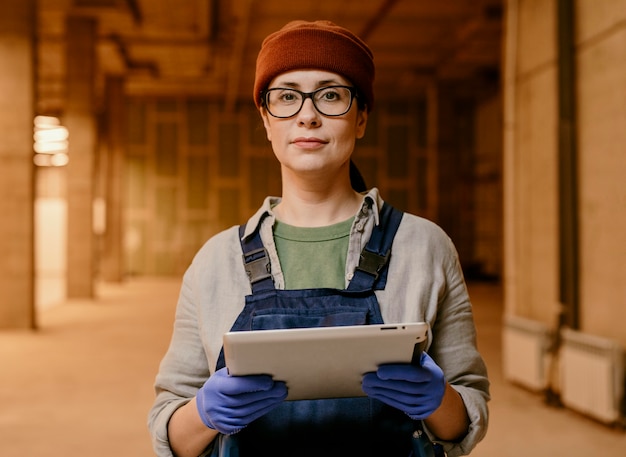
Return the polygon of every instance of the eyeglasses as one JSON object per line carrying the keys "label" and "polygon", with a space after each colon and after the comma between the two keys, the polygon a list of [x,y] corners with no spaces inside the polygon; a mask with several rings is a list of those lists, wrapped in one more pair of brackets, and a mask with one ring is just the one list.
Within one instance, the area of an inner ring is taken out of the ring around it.
{"label": "eyeglasses", "polygon": [[358,96],[355,87],[343,86],[326,86],[311,92],[306,93],[292,88],[272,88],[263,92],[262,97],[266,108],[271,116],[278,118],[288,118],[294,116],[301,110],[305,100],[310,98],[317,111],[323,115],[328,116],[339,116],[343,115],[349,111],[352,105],[354,98]]}

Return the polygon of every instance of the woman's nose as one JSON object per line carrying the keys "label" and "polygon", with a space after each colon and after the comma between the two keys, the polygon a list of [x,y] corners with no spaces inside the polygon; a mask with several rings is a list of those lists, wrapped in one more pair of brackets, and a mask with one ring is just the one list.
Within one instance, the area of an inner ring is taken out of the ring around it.
{"label": "woman's nose", "polygon": [[318,126],[320,122],[320,113],[315,107],[311,98],[305,99],[302,107],[298,114],[298,124],[305,125]]}

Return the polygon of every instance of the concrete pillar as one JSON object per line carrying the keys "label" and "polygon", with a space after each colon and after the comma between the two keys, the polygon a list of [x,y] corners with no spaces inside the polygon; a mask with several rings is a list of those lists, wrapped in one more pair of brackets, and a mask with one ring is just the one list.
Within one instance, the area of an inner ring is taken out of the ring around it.
{"label": "concrete pillar", "polygon": [[68,213],[68,249],[67,290],[68,298],[90,298],[94,296],[94,258],[95,244],[93,230],[94,167],[96,144],[96,128],[94,99],[95,65],[96,21],[90,18],[69,16],[66,23],[67,55],[66,105],[64,123],[69,131],[69,163],[67,169]]}
{"label": "concrete pillar", "polygon": [[34,309],[34,244],[33,201],[34,185],[33,146],[34,90],[34,70],[35,0],[24,0],[4,5],[0,17],[0,110],[0,123],[2,127],[2,140],[0,146],[0,243],[0,328],[29,328],[35,326]]}
{"label": "concrete pillar", "polygon": [[123,215],[122,206],[123,196],[124,132],[124,77],[108,76],[105,83],[105,103],[104,136],[103,141],[106,145],[104,158],[102,162],[104,166],[101,170],[104,180],[105,218],[101,263],[101,277],[107,281],[118,282],[122,281],[124,273],[123,250]]}

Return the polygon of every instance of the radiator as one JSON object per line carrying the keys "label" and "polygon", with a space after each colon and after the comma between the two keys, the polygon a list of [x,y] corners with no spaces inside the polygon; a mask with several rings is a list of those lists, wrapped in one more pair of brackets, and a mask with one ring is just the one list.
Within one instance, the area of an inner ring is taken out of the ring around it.
{"label": "radiator", "polygon": [[550,357],[548,350],[550,343],[550,332],[548,326],[540,322],[514,316],[506,316],[504,321],[503,338],[503,376],[509,381],[535,391],[544,390],[547,386]]}
{"label": "radiator", "polygon": [[612,340],[598,337],[567,329],[562,330],[562,344],[560,355],[559,369],[561,384],[561,399],[564,405],[606,423],[617,423],[621,417],[621,403],[624,392],[624,351],[620,344]]}

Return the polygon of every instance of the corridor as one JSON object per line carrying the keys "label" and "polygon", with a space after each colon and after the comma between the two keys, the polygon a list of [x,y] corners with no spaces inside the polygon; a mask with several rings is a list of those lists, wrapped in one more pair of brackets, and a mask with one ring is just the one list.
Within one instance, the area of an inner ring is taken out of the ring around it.
{"label": "corridor", "polygon": [[[123,284],[99,284],[98,299],[93,301],[72,301],[41,313],[38,332],[0,330],[0,457],[70,457],[79,456],[102,457],[147,457],[153,455],[146,426],[146,417],[153,398],[152,384],[160,359],[168,345],[180,279],[132,279]],[[499,287],[487,284],[470,284],[479,336],[479,347],[489,367],[492,389],[490,428],[486,438],[473,453],[474,457],[626,456],[626,433],[596,423],[569,410],[546,407],[540,396],[511,385],[502,379],[500,358],[501,304]]]}

